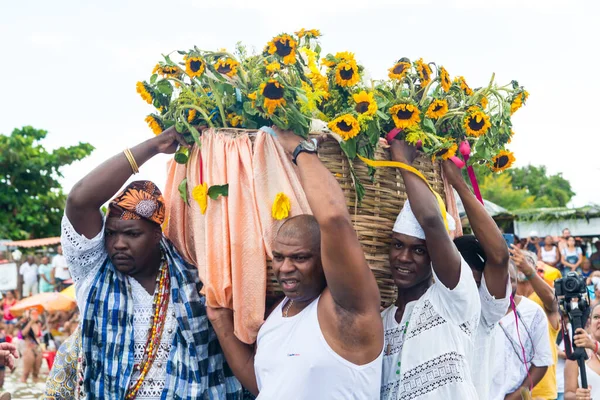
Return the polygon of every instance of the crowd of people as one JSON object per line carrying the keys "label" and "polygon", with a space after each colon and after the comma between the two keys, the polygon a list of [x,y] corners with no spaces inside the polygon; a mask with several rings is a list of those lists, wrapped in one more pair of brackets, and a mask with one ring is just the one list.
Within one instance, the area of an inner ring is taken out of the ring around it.
{"label": "crowd of people", "polygon": [[[587,258],[567,231],[558,240],[549,236],[542,241],[535,234],[508,247],[502,233],[466,184],[459,169],[450,161],[443,162],[444,175],[462,200],[474,234],[451,239],[455,221],[441,209],[427,184],[410,171],[400,169],[408,198],[391,231],[389,257],[392,278],[398,292],[396,303],[381,311],[379,290],[352,225],[343,193],[335,178],[315,156],[315,146],[304,145],[300,137],[274,128],[279,143],[298,167],[299,177],[313,214],[291,217],[280,225],[272,247],[274,272],[285,297],[269,309],[253,346],[236,338],[232,310],[207,306],[195,266],[188,264],[160,229],[165,220],[165,204],[161,192],[151,181],[134,181],[114,196],[143,163],[158,153],[172,153],[185,142],[173,128],[107,160],[75,185],[69,195],[62,223],[63,260],[54,267],[68,265],[75,287],[81,318],[70,315],[66,322],[71,335],[60,347],[46,386],[46,396],[56,399],[197,399],[491,399],[600,399],[600,297],[590,290],[593,299],[586,328],[570,332],[568,319],[560,310],[553,283],[568,271],[583,275],[591,287],[600,287],[600,270],[596,272],[600,251]],[[33,362],[27,371],[35,376],[39,360],[35,350],[45,327],[33,311],[16,324],[6,322],[14,339],[17,328],[25,344],[22,357]],[[39,268],[29,258],[21,273],[29,291],[35,290],[33,268],[41,290],[59,284],[57,269]],[[590,352],[586,369],[591,388],[581,388],[577,364],[567,359],[572,342]],[[417,149],[400,140],[391,140],[392,160],[411,165],[417,156]],[[12,362],[13,352],[0,343],[0,361]],[[11,318],[7,311],[14,299],[7,293],[3,316]],[[110,200],[106,216],[100,208]]]}
{"label": "crowd of people", "polygon": [[65,282],[69,282],[71,278],[67,263],[62,251],[62,246],[58,246],[57,250],[57,254],[52,257],[52,262],[50,262],[50,257],[46,254],[37,257],[31,254],[26,257],[26,261],[21,264],[18,271],[22,281],[22,297],[24,298],[39,293],[47,293],[62,290],[68,286]]}

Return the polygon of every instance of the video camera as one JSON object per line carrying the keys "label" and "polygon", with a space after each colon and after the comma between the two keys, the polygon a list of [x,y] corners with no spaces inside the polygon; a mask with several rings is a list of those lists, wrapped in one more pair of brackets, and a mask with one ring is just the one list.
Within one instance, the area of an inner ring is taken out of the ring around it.
{"label": "video camera", "polygon": [[[568,272],[565,277],[555,281],[555,295],[559,303],[560,310],[562,315],[567,315],[571,325],[573,334],[579,328],[584,329],[590,306],[590,301],[585,278],[576,272]],[[587,354],[584,348],[578,348],[572,339],[569,347],[565,342],[565,349],[568,359],[578,362],[582,385],[583,388],[587,388],[587,380],[585,368],[585,362],[588,358]],[[565,336],[568,337],[568,332],[565,332]]]}

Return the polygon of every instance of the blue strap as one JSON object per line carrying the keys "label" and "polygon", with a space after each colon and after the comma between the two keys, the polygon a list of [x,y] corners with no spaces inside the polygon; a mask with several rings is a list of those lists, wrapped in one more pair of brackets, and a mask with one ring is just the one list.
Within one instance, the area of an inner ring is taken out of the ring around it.
{"label": "blue strap", "polygon": [[272,136],[276,137],[276,133],[275,132],[272,128],[267,126],[264,126],[260,128],[260,130],[271,135]]}

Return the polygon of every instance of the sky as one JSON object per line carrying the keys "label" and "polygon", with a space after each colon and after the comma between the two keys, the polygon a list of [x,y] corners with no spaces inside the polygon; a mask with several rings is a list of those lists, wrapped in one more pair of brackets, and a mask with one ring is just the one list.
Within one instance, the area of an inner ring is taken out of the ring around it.
{"label": "sky", "polygon": [[[89,157],[63,169],[62,185],[66,192],[89,171],[111,156],[153,136],[143,119],[153,108],[141,100],[135,89],[136,81],[147,79],[161,55],[196,45],[203,49],[233,48],[238,40],[259,51],[275,35],[301,29],[320,29],[323,34],[321,41],[324,52],[352,51],[373,78],[385,78],[388,70],[401,56],[444,65],[452,77],[462,74],[471,87],[485,86],[494,72],[498,83],[505,84],[515,79],[530,92],[528,104],[514,115],[513,124],[516,135],[509,148],[517,158],[517,166],[546,165],[550,173],[562,173],[577,194],[570,206],[600,203],[596,176],[600,173],[597,95],[600,91],[597,69],[600,45],[599,2],[592,0],[325,0],[279,1],[265,0],[243,1],[239,0],[201,1],[197,0],[141,1],[30,0],[16,2],[0,1],[0,134],[9,134],[14,128],[29,125],[50,132],[42,144],[50,149],[87,141],[97,149]],[[144,165],[135,179],[150,179],[164,187],[168,157],[160,154]]]}

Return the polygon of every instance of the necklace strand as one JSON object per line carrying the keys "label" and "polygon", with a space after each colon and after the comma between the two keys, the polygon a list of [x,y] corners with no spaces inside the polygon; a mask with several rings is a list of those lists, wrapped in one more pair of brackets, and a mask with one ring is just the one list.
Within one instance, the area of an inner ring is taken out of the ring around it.
{"label": "necklace strand", "polygon": [[294,302],[294,300],[290,300],[286,306],[285,310],[284,311],[284,317],[287,318],[288,316],[289,311]]}

